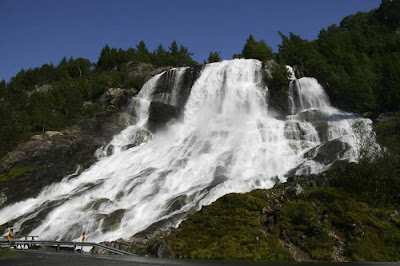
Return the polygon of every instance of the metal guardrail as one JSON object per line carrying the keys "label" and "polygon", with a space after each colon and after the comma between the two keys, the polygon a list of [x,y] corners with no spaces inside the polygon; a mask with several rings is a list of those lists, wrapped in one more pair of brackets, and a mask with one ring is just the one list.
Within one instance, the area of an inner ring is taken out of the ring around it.
{"label": "metal guardrail", "polygon": [[59,241],[55,241],[35,240],[14,240],[10,243],[7,241],[0,241],[0,247],[1,245],[12,246],[28,246],[28,248],[34,246],[53,246],[57,247],[57,250],[59,250],[60,246],[67,246],[74,247],[74,249],[79,246],[83,247],[84,246],[88,246],[100,248],[110,252],[112,252],[119,255],[134,255],[134,254],[120,250],[119,249],[93,242],[77,242]]}

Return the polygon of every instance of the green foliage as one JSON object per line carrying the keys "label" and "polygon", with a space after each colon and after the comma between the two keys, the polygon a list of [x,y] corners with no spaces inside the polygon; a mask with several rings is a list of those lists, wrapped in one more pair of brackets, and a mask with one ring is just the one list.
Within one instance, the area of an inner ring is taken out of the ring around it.
{"label": "green foliage", "polygon": [[400,7],[399,0],[383,1],[380,8],[367,13],[363,12],[348,16],[343,19],[339,26],[333,25],[320,31],[318,38],[314,41],[310,42],[302,39],[298,36],[291,33],[287,37],[281,33],[282,43],[279,47],[278,59],[286,64],[297,65],[306,75],[315,77],[325,86],[333,104],[342,108],[356,112],[362,112],[371,111],[375,112],[390,111],[396,111],[400,109],[400,85],[399,74],[400,60],[399,56],[400,48],[400,38],[397,32],[400,17],[396,11]]}
{"label": "green foliage", "polygon": [[210,52],[210,53],[208,57],[208,63],[219,62],[222,60],[220,56],[220,52]]}
{"label": "green foliage", "polygon": [[288,85],[289,83],[288,74],[289,74],[285,65],[279,64],[277,64],[272,67],[272,78],[270,86],[273,88],[279,88],[279,89]]}
{"label": "green foliage", "polygon": [[[358,164],[352,164],[345,168],[336,170],[332,175],[333,179],[333,183],[336,187],[340,187],[354,194],[354,196],[374,206],[385,206],[389,204],[400,204],[400,194],[397,192],[400,191],[400,143],[399,139],[400,125],[400,115],[396,115],[386,121],[375,126],[376,135],[372,134],[362,120],[357,121],[352,127],[355,129],[358,155]],[[378,147],[374,144],[375,140],[381,145]]]}
{"label": "green foliage", "polygon": [[[260,230],[260,219],[259,215],[266,198],[266,194],[260,191],[254,191],[245,195],[234,194],[230,194],[223,197],[211,205],[206,207],[181,224],[179,228],[172,233],[166,240],[172,245],[173,252],[176,257],[199,259],[249,260],[264,261],[289,261],[293,260],[290,254],[279,243],[278,238],[271,236],[265,236]],[[257,247],[256,237],[259,237],[259,242]]]}
{"label": "green foliage", "polygon": [[333,188],[313,188],[307,189],[304,196],[297,198],[291,198],[285,201],[282,207],[276,215],[277,219],[275,233],[283,235],[284,239],[289,240],[310,254],[311,258],[318,260],[332,260],[333,250],[336,245],[338,240],[333,236],[332,232],[336,235],[340,236],[341,241],[347,242],[347,249],[344,255],[349,257],[351,260],[364,261],[395,261],[400,259],[400,252],[398,249],[400,238],[400,230],[396,226],[394,222],[388,219],[393,207],[388,205],[389,210],[383,209],[376,209],[367,204],[357,200],[353,193],[348,193],[341,189]]}
{"label": "green foliage", "polygon": [[[146,81],[146,75],[134,75],[135,66],[146,66],[151,68],[149,72],[155,67],[162,66],[193,66],[198,64],[192,58],[193,54],[185,47],[174,41],[167,52],[161,45],[153,52],[148,51],[145,43],[141,40],[135,49],[131,48],[127,50],[112,48],[107,45],[102,49],[97,64],[92,64],[89,60],[82,58],[73,59],[64,57],[57,66],[50,64],[45,64],[40,67],[21,71],[7,83],[3,79],[0,83],[0,129],[0,158],[15,147],[20,141],[45,130],[59,130],[72,125],[80,119],[88,117],[102,111],[104,107],[97,103],[98,99],[108,88],[113,87],[131,89],[138,92]],[[40,91],[41,85],[45,85],[50,89]]]}
{"label": "green foliage", "polygon": [[[190,217],[168,236],[164,238],[172,249],[173,256],[180,258],[271,261],[289,261],[293,260],[292,256],[282,244],[286,242],[306,252],[313,260],[322,261],[332,261],[335,249],[341,248],[342,255],[352,260],[363,261],[398,261],[400,257],[399,245],[400,241],[400,232],[399,221],[390,216],[393,211],[393,205],[378,209],[361,201],[351,193],[339,188],[305,188],[305,193],[300,196],[289,196],[283,191],[274,189],[272,194],[262,189],[243,194],[232,194],[226,195]],[[271,202],[275,202],[279,198],[279,207],[275,204],[274,212],[268,212],[267,216],[273,216],[274,223],[264,222],[269,221],[261,212],[261,208],[268,206]],[[255,240],[255,236],[260,238],[258,248]]]}
{"label": "green foliage", "polygon": [[252,35],[250,35],[246,42],[242,51],[242,54],[244,58],[251,59],[257,59],[261,61],[267,60],[273,58],[273,55],[272,48],[268,46],[264,40],[258,41],[255,40]]}

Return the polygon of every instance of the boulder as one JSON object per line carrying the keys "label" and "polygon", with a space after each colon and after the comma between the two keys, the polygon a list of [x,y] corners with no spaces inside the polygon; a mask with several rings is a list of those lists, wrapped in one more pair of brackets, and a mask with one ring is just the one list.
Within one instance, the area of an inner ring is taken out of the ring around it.
{"label": "boulder", "polygon": [[288,194],[294,196],[292,195],[297,196],[298,196],[304,193],[304,190],[299,183],[296,183],[295,185],[288,188],[287,191]]}
{"label": "boulder", "polygon": [[110,231],[117,229],[126,211],[125,209],[120,209],[111,213],[104,218],[102,226],[103,227],[102,231],[105,232],[112,230]]}
{"label": "boulder", "polygon": [[167,243],[163,240],[161,240],[157,239],[157,240],[147,247],[147,252],[157,257],[167,257],[170,255],[171,251],[171,249]]}
{"label": "boulder", "polygon": [[329,165],[341,159],[346,151],[347,151],[351,148],[348,143],[344,142],[340,139],[335,139],[330,141],[329,141],[322,144],[309,150],[304,156],[307,158],[312,159],[317,162],[325,165]]}
{"label": "boulder", "polygon": [[61,132],[57,131],[46,131],[45,134],[46,137],[51,138],[55,136],[62,136],[63,134]]}
{"label": "boulder", "polygon": [[45,138],[46,137],[42,134],[38,135],[34,135],[30,137],[32,138],[29,139],[34,140],[44,140]]}
{"label": "boulder", "polygon": [[114,106],[118,108],[119,109],[123,109],[128,103],[133,96],[134,95],[134,91],[133,90],[129,90],[118,88],[109,88],[100,98],[100,102],[102,102],[108,105]]}
{"label": "boulder", "polygon": [[133,141],[128,145],[123,148],[125,149],[129,149],[133,147],[137,146],[143,143],[147,142],[153,138],[153,134],[147,130],[143,129],[139,129],[141,130],[137,130],[133,136],[131,138]]}

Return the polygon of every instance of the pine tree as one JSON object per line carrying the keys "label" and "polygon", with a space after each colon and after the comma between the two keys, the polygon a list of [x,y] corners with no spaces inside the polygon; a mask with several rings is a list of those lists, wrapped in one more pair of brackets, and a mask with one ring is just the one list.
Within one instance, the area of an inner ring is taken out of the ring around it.
{"label": "pine tree", "polygon": [[208,57],[208,63],[216,62],[220,62],[222,60],[220,56],[220,52],[210,52],[209,56]]}

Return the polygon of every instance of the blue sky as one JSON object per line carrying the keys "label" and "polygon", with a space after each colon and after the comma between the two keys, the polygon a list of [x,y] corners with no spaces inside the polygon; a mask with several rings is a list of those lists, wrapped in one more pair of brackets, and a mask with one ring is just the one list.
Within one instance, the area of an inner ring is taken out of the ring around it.
{"label": "blue sky", "polygon": [[8,80],[20,70],[40,66],[45,63],[58,64],[62,57],[83,57],[95,62],[98,58],[100,51],[105,44],[118,48],[134,47],[143,39],[151,51],[160,43],[166,48],[175,40],[187,47],[194,53],[194,59],[200,62],[207,58],[210,51],[220,51],[222,59],[230,59],[234,53],[240,53],[247,38],[252,33],[256,40],[264,39],[275,51],[280,41],[278,31],[285,33],[292,32],[306,39],[312,40],[316,38],[320,30],[334,23],[338,24],[344,16],[361,11],[367,11],[379,7],[381,0],[209,0],[130,0],[101,1],[87,0],[0,0],[0,80],[4,78]]}

